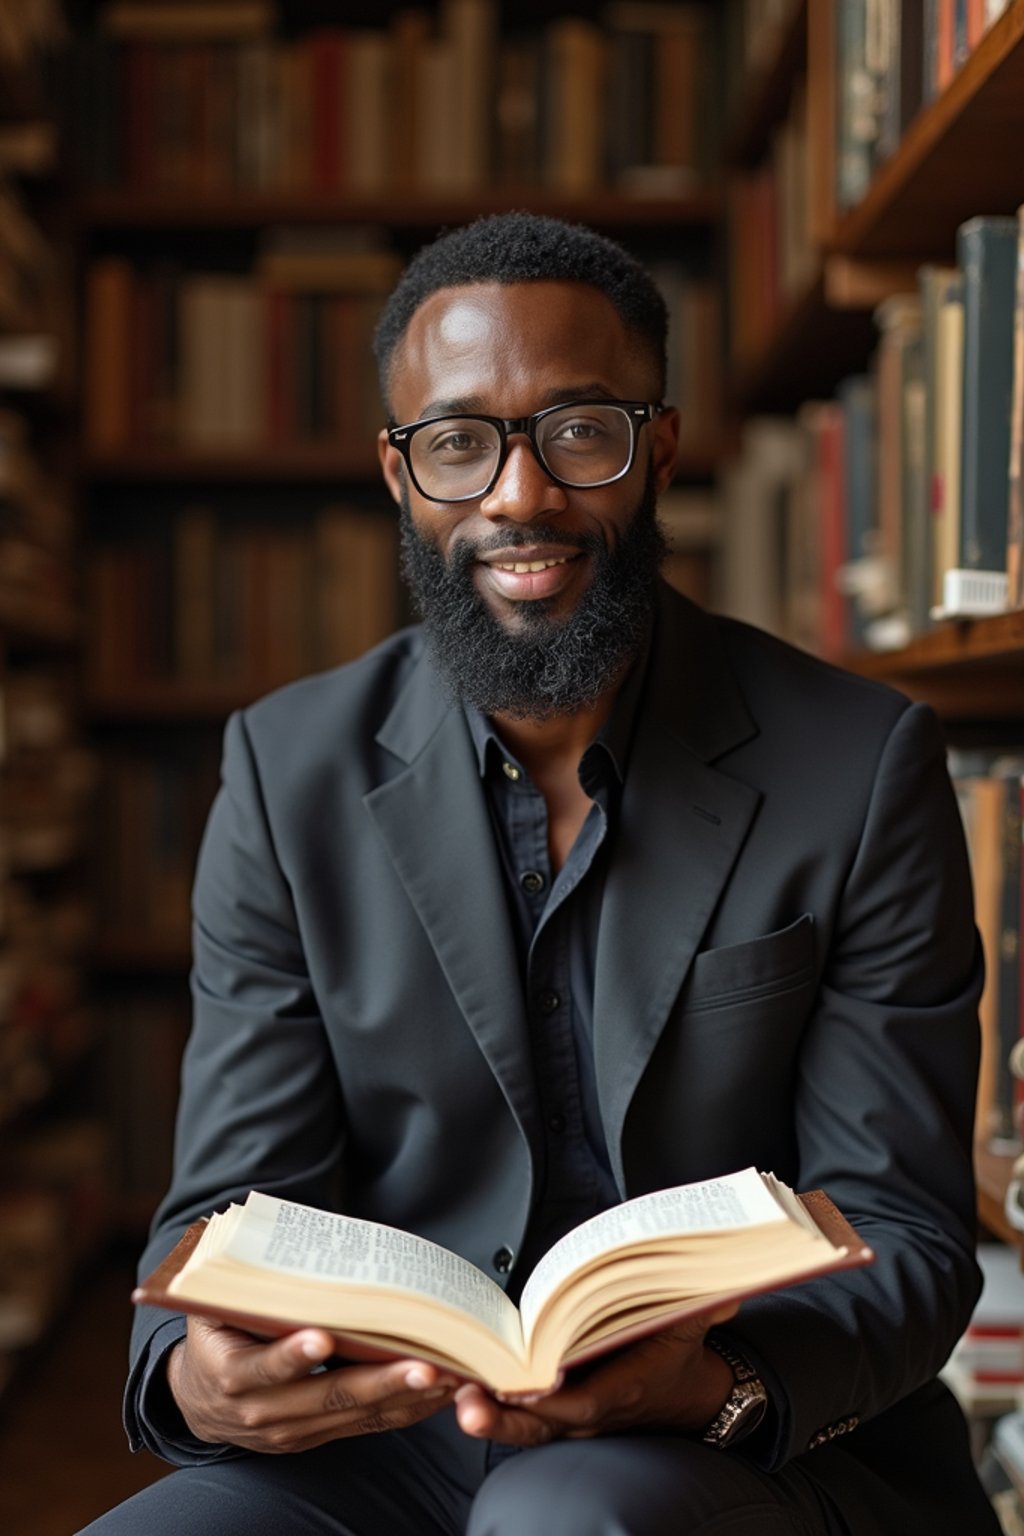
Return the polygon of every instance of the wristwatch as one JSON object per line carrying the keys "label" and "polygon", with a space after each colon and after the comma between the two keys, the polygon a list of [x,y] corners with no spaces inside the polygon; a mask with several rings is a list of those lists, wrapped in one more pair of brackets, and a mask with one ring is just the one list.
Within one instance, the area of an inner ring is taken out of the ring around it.
{"label": "wristwatch", "polygon": [[725,1449],[738,1442],[762,1420],[767,1408],[767,1391],[753,1367],[734,1349],[711,1332],[705,1338],[705,1342],[733,1369],[734,1385],[720,1410],[702,1433],[702,1441],[719,1449]]}

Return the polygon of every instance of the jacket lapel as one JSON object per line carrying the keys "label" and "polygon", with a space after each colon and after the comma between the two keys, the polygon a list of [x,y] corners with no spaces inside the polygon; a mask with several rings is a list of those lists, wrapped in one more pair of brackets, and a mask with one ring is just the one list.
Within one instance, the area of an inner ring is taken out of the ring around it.
{"label": "jacket lapel", "polygon": [[597,951],[595,986],[594,1046],[598,1088],[612,1169],[623,1195],[626,1191],[620,1143],[628,1107],[727,881],[759,803],[759,792],[714,766],[712,760],[757,733],[720,646],[717,628],[697,609],[666,592],[661,602],[649,679],[638,714],[611,866],[605,889]]}
{"label": "jacket lapel", "polygon": [[368,794],[364,802],[387,848],[391,861],[427,934],[449,986],[528,1141],[535,1113],[527,1026],[521,984],[495,841],[464,716],[448,700],[428,658],[424,655],[377,739],[406,766]]}

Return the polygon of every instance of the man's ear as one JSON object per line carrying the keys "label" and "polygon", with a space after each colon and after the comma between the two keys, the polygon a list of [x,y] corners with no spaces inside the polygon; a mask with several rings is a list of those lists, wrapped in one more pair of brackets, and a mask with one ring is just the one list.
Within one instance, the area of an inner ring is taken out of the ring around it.
{"label": "man's ear", "polygon": [[384,481],[395,503],[400,504],[404,481],[403,476],[404,472],[402,456],[388,441],[386,428],[379,432],[377,442],[379,459]]}
{"label": "man's ear", "polygon": [[672,482],[675,472],[680,426],[679,411],[674,407],[665,407],[653,421],[654,443],[652,459],[657,494],[664,492]]}

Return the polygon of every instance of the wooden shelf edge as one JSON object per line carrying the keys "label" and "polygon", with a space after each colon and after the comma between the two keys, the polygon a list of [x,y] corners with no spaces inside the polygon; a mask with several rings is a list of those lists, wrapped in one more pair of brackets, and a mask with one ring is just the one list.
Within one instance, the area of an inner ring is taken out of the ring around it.
{"label": "wooden shelf edge", "polygon": [[214,480],[218,481],[271,480],[343,480],[375,483],[381,474],[378,462],[372,453],[341,451],[330,445],[290,445],[272,451],[255,444],[250,448],[202,452],[187,448],[132,448],[110,453],[89,452],[82,461],[82,474],[88,481],[99,482]]}
{"label": "wooden shelf edge", "polygon": [[270,683],[256,683],[249,688],[224,686],[204,687],[189,684],[153,682],[113,691],[94,687],[87,692],[84,705],[85,716],[93,723],[129,722],[178,724],[193,721],[216,723],[225,721],[234,711],[245,707],[274,686]]}
{"label": "wooden shelf edge", "polygon": [[244,195],[222,190],[209,193],[98,191],[83,194],[77,215],[84,231],[181,228],[190,229],[241,227],[255,229],[270,224],[367,223],[413,231],[467,222],[484,214],[524,209],[597,225],[628,227],[679,225],[717,225],[721,215],[721,197],[715,188],[697,188],[687,195],[661,198],[635,197],[609,190],[577,193],[530,187],[499,189],[486,187],[461,195],[432,196],[393,189],[374,196],[327,196],[315,193]]}
{"label": "wooden shelf edge", "polygon": [[808,0],[794,0],[789,18],[782,26],[775,56],[762,71],[743,82],[744,109],[727,140],[726,161],[733,166],[750,166],[762,158],[767,140],[773,128],[784,118],[794,81],[806,65]]}
{"label": "wooden shelf edge", "polygon": [[831,306],[826,295],[825,272],[823,265],[792,299],[760,353],[743,360],[735,370],[729,388],[729,405],[742,416],[766,409],[775,412],[793,412],[805,399],[831,395],[842,376],[861,367],[877,336],[870,309]]}
{"label": "wooden shelf edge", "polygon": [[[837,221],[828,244],[832,251],[853,256],[900,254],[887,230],[894,208],[906,198],[909,185],[936,157],[948,156],[950,144],[965,113],[977,102],[998,72],[1018,53],[1024,54],[1024,6],[1015,2],[992,24],[941,95],[923,108],[911,122],[897,151],[878,168],[862,201]],[[975,210],[988,214],[1003,210],[986,207]],[[919,251],[920,257],[942,253]],[[949,231],[951,245],[955,228]]]}
{"label": "wooden shelf edge", "polygon": [[1024,608],[989,617],[976,619],[947,620],[915,639],[905,649],[889,652],[860,652],[847,659],[846,666],[864,675],[884,679],[943,669],[971,667],[994,661],[1019,661],[1022,665],[1021,691],[1024,695]]}
{"label": "wooden shelf edge", "polygon": [[1002,1241],[1018,1247],[1024,1264],[1024,1233],[1010,1225],[1005,1214],[1005,1196],[1014,1163],[1014,1155],[995,1152],[979,1144],[975,1149],[974,1158],[978,1213],[980,1220],[986,1228]]}

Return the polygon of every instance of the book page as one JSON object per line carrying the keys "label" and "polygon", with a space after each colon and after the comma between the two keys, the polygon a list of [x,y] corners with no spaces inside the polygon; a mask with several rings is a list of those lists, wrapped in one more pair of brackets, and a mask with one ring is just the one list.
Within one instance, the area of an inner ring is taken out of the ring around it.
{"label": "book page", "polygon": [[309,1207],[254,1192],[247,1199],[244,1218],[235,1227],[222,1251],[232,1258],[263,1269],[315,1279],[402,1290],[425,1295],[475,1316],[487,1327],[507,1337],[510,1326],[519,1335],[517,1310],[497,1284],[465,1259],[419,1236],[376,1223]]}
{"label": "book page", "polygon": [[524,1287],[520,1305],[524,1334],[529,1339],[537,1313],[547,1298],[571,1273],[620,1245],[651,1238],[726,1231],[773,1222],[786,1222],[787,1216],[757,1170],[752,1167],[735,1174],[643,1195],[601,1213],[567,1234],[544,1255]]}

